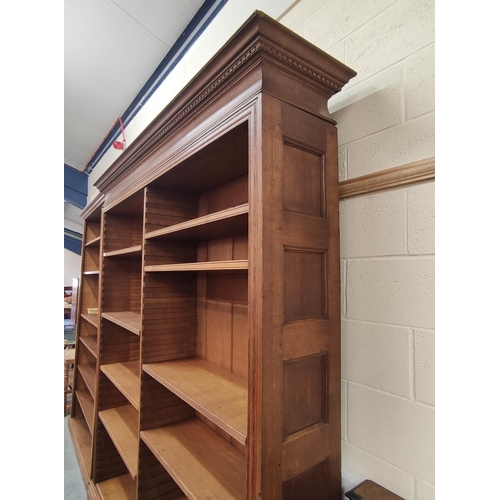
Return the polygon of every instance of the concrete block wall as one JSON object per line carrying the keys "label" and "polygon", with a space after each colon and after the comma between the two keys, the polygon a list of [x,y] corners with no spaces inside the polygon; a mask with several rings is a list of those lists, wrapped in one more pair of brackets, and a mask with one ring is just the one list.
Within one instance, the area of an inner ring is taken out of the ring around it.
{"label": "concrete block wall", "polygon": [[[434,500],[434,416],[434,181],[427,182],[345,199],[340,204],[342,343],[342,392],[343,486],[346,491],[368,477],[409,500]],[[338,124],[340,180],[349,179],[434,156],[434,2],[426,0],[299,0],[279,20],[288,27],[357,71],[359,75],[329,101],[329,109]]]}

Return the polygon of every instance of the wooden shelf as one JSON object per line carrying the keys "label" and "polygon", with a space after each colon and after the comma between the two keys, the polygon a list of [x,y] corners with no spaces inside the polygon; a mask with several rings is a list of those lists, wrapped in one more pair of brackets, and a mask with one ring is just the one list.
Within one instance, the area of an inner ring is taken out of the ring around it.
{"label": "wooden shelf", "polygon": [[140,395],[140,365],[138,360],[134,361],[101,365],[101,369],[103,372],[132,404],[136,410],[139,410]]}
{"label": "wooden shelf", "polygon": [[78,369],[92,397],[95,399],[95,368],[89,364],[85,363],[78,363]]}
{"label": "wooden shelf", "polygon": [[97,336],[91,335],[81,335],[79,338],[81,342],[85,345],[91,354],[95,357],[97,357],[98,350],[97,341]]}
{"label": "wooden shelf", "polygon": [[116,500],[114,499],[133,500],[136,498],[136,486],[135,482],[127,473],[101,482],[96,485],[100,494],[104,500]]}
{"label": "wooden shelf", "polygon": [[198,241],[212,239],[219,239],[229,237],[240,236],[248,233],[248,219],[249,203],[241,205],[217,212],[191,220],[147,233],[144,238],[148,239],[153,238],[163,240],[177,240],[177,239]]}
{"label": "wooden shelf", "polygon": [[134,257],[141,256],[142,250],[142,245],[136,245],[131,247],[110,251],[104,252],[102,257],[117,257],[115,256],[124,257]]}
{"label": "wooden shelf", "polygon": [[130,311],[118,311],[114,312],[103,312],[102,317],[120,326],[137,335],[139,335],[141,331],[141,315],[138,313]]}
{"label": "wooden shelf", "polygon": [[244,270],[248,270],[248,260],[228,260],[224,261],[218,261],[198,262],[178,264],[153,265],[145,266],[144,268],[146,272],[157,272],[202,271],[221,271]]}
{"label": "wooden shelf", "polygon": [[98,318],[99,318],[98,314],[92,315],[86,313],[82,313],[81,316],[82,318],[97,328],[98,328]]}
{"label": "wooden shelf", "polygon": [[246,486],[246,459],[245,455],[204,424],[197,417],[164,427],[143,431],[139,434],[152,452],[189,498],[247,499]]}
{"label": "wooden shelf", "polygon": [[91,462],[91,435],[84,418],[82,417],[75,417],[68,420],[68,427],[72,437],[75,449],[76,457],[83,475],[87,482],[90,478]]}
{"label": "wooden shelf", "polygon": [[100,242],[100,236],[96,237],[97,238],[92,239],[85,244],[85,247],[92,247],[99,246]]}
{"label": "wooden shelf", "polygon": [[84,390],[76,390],[75,393],[83,413],[85,420],[90,431],[93,432],[94,424],[94,401],[91,396],[90,393]]}
{"label": "wooden shelf", "polygon": [[246,379],[201,359],[195,358],[184,359],[143,365],[143,370],[233,437],[245,446],[247,441],[248,409],[248,392]]}
{"label": "wooden shelf", "polygon": [[106,428],[119,453],[123,460],[133,479],[136,479],[138,470],[138,411],[130,405],[126,405],[105,410],[99,412],[99,417]]}

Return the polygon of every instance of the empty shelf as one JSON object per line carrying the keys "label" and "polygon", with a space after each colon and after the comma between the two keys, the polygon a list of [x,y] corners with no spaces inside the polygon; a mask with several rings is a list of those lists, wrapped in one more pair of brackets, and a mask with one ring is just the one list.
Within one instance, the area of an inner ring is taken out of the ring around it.
{"label": "empty shelf", "polygon": [[136,497],[136,487],[135,482],[127,473],[101,482],[96,485],[99,492],[104,500],[114,500],[118,498],[125,500],[134,500]]}
{"label": "empty shelf", "polygon": [[135,246],[111,251],[107,251],[103,253],[103,256],[106,257],[120,256],[123,257],[132,257],[141,256],[142,250],[142,245],[137,245]]}
{"label": "empty shelf", "polygon": [[68,426],[75,445],[75,450],[78,461],[83,474],[88,482],[90,477],[91,463],[91,445],[92,437],[83,416],[70,418],[68,422]]}
{"label": "empty shelf", "polygon": [[138,359],[137,361],[133,361],[103,365],[101,365],[101,369],[103,372],[132,404],[137,410],[139,409],[140,393],[140,367]]}
{"label": "empty shelf", "polygon": [[139,335],[141,331],[141,315],[138,313],[130,311],[118,311],[114,312],[103,312],[102,317],[128,330],[135,334]]}
{"label": "empty shelf", "polygon": [[138,462],[138,410],[129,405],[122,406],[105,410],[99,412],[99,417],[106,428],[109,434],[132,477],[137,478]]}
{"label": "empty shelf", "polygon": [[247,202],[246,204],[241,205],[217,212],[184,222],[153,231],[145,235],[146,239],[154,238],[162,240],[173,240],[180,239],[188,241],[198,241],[210,239],[217,239],[244,235],[248,233],[248,214],[249,206]]}
{"label": "empty shelf", "polygon": [[95,357],[97,357],[97,336],[83,335],[82,334],[79,338],[80,340],[94,356]]}
{"label": "empty shelf", "polygon": [[233,437],[239,442],[245,445],[247,436],[248,392],[246,379],[199,358],[184,359],[143,365],[143,370]]}
{"label": "empty shelf", "polygon": [[189,498],[213,498],[228,500],[241,500],[246,499],[246,456],[198,419],[194,418],[164,427],[143,431],[139,434],[152,452]]}
{"label": "empty shelf", "polygon": [[95,398],[95,386],[96,382],[95,377],[95,367],[86,363],[78,363],[78,369],[89,391],[93,398]]}

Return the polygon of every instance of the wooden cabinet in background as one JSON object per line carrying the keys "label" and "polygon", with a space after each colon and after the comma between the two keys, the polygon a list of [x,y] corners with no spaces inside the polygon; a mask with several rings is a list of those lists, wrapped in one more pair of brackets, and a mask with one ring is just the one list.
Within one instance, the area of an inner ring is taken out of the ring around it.
{"label": "wooden cabinet in background", "polygon": [[326,103],[356,73],[261,13],[257,11],[184,89],[95,183],[101,194],[82,212],[86,218],[77,343],[76,380],[70,426],[90,498],[117,499],[298,499],[321,500],[341,498],[340,449],[340,331],[337,134]]}

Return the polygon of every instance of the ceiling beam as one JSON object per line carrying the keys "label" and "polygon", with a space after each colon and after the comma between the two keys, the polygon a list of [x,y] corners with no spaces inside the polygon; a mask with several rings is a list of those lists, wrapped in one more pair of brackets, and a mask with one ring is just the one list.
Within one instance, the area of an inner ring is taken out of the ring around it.
{"label": "ceiling beam", "polygon": [[88,175],[84,172],[79,171],[64,163],[64,200],[72,204],[78,208],[82,209],[87,205],[88,187]]}
{"label": "ceiling beam", "polygon": [[81,255],[82,245],[82,234],[76,232],[65,228],[64,231],[64,248],[78,255]]}

